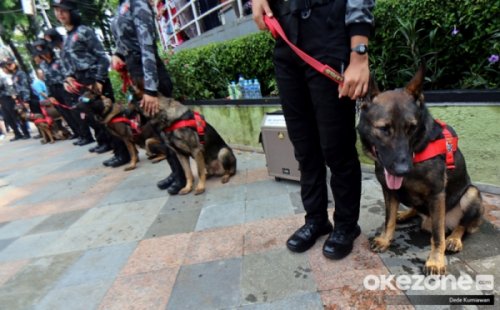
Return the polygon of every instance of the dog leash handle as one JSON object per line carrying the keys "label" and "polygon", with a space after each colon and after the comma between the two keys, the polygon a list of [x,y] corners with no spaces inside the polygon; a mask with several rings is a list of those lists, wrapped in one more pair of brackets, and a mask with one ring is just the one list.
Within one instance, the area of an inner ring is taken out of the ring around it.
{"label": "dog leash handle", "polygon": [[287,37],[284,31],[277,20],[273,17],[270,17],[264,14],[264,21],[269,30],[274,38],[281,37],[298,56],[304,61],[316,70],[338,84],[342,85],[344,80],[343,75],[329,66],[320,62],[303,51],[291,42]]}

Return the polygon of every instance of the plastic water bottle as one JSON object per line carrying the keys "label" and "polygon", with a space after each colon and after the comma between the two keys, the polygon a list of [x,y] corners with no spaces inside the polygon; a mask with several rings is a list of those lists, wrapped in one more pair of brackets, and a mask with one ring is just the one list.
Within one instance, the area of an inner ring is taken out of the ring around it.
{"label": "plastic water bottle", "polygon": [[231,85],[232,89],[234,89],[234,99],[240,99],[242,96],[241,88],[240,85],[235,85],[237,84],[233,81]]}
{"label": "plastic water bottle", "polygon": [[232,100],[236,99],[236,86],[234,81],[233,81],[229,84],[228,85],[228,91],[230,99]]}
{"label": "plastic water bottle", "polygon": [[245,98],[245,93],[244,84],[245,80],[242,75],[240,75],[238,81],[238,87],[240,91],[240,97],[239,95],[237,99],[240,99]]}
{"label": "plastic water bottle", "polygon": [[258,79],[254,79],[253,83],[255,95],[254,94],[254,98],[258,99],[262,98],[261,88]]}

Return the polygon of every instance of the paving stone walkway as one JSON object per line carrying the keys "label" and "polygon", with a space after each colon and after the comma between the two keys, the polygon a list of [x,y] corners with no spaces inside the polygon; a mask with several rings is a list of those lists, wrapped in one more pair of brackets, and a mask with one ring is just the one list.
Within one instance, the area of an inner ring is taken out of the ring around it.
{"label": "paving stone walkway", "polygon": [[237,151],[238,171],[228,184],[223,185],[218,178],[208,180],[206,193],[201,195],[171,196],[155,187],[155,183],[169,173],[166,162],[151,164],[141,151],[139,167],[131,172],[102,166],[102,161],[110,157],[110,153],[98,155],[87,152],[88,147],[74,147],[69,140],[50,145],[40,145],[39,140],[9,142],[3,140],[0,144],[0,309],[286,309],[434,309],[438,307],[418,305],[423,295],[459,294],[500,294],[500,200],[498,196],[485,194],[488,212],[479,232],[466,238],[463,253],[447,256],[450,275],[493,275],[495,282],[493,290],[455,290],[433,291],[367,290],[363,284],[366,276],[419,275],[429,251],[429,235],[420,232],[417,220],[398,227],[394,243],[386,253],[379,255],[370,252],[368,240],[380,229],[384,219],[383,201],[379,185],[370,173],[364,174],[361,218],[360,223],[363,233],[357,240],[352,254],[342,261],[329,261],[321,253],[323,238],[308,252],[295,255],[286,249],[285,242],[289,235],[302,224],[304,215],[300,200],[298,183],[289,181],[277,182],[267,174],[264,154]]}

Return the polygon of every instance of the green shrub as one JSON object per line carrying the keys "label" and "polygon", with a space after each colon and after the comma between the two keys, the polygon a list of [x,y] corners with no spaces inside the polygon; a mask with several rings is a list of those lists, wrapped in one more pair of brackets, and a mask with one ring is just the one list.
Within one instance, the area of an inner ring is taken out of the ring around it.
{"label": "green shrub", "polygon": [[[500,1],[472,0],[455,1],[419,0],[377,0],[375,9],[376,29],[375,34],[370,43],[371,50],[370,55],[371,67],[381,88],[385,89],[399,87],[407,83],[416,70],[421,59],[425,59],[427,66],[425,89],[482,88],[500,88],[500,62],[491,63],[487,60],[491,55],[500,53]],[[168,67],[174,82],[174,96],[181,99],[199,99],[222,98],[227,96],[227,84],[242,75],[246,78],[259,78],[264,96],[276,92],[272,59],[273,39],[269,34],[261,32],[225,42],[212,44],[197,48],[181,51],[167,57]]]}
{"label": "green shrub", "polygon": [[240,74],[246,78],[257,78],[261,84],[263,94],[268,94],[274,90],[273,85],[274,73],[272,61],[272,52],[273,40],[270,34],[262,32],[220,43],[210,44],[202,47],[186,50],[167,56],[167,66],[174,84],[174,97],[184,99],[199,99],[222,98],[227,97],[227,85],[232,81],[236,81]]}

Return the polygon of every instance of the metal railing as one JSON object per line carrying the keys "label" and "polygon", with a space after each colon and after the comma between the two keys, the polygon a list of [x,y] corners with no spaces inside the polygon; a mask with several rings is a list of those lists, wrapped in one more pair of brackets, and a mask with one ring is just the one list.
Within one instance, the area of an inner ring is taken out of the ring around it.
{"label": "metal railing", "polygon": [[[202,13],[199,10],[199,0],[191,0],[183,6],[176,10],[175,14],[171,14],[171,11],[168,6],[169,4],[165,4],[168,16],[167,25],[172,25],[172,33],[167,35],[164,41],[162,41],[163,46],[166,50],[173,41],[175,46],[178,46],[180,43],[178,38],[178,34],[186,30],[194,24],[196,31],[196,36],[200,36],[204,32],[201,24],[204,18],[213,13],[219,11],[229,5],[232,5],[236,2],[238,10],[235,14],[238,19],[243,17],[243,0],[227,0],[217,5]],[[175,28],[176,20],[180,19],[181,14],[185,12],[185,11],[190,9],[193,19]]]}

